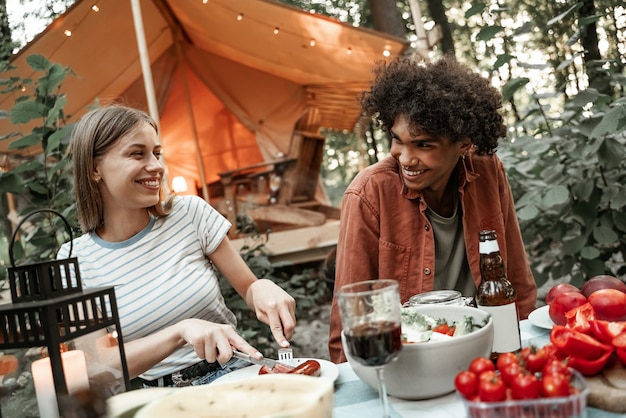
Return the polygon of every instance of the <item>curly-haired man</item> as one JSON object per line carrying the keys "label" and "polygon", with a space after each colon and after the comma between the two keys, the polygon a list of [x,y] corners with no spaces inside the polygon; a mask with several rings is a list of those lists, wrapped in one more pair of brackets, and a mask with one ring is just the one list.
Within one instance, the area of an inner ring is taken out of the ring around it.
{"label": "curly-haired man", "polygon": [[[402,58],[377,66],[374,84],[361,97],[364,121],[375,118],[391,139],[390,156],[360,172],[347,189],[342,200],[340,233],[337,252],[335,290],[347,283],[371,279],[390,278],[399,281],[402,303],[416,294],[439,289],[455,289],[471,297],[480,283],[479,252],[479,230],[495,229],[508,278],[516,290],[520,318],[526,318],[535,307],[537,288],[529,266],[516,215],[513,198],[503,165],[495,153],[499,138],[507,134],[501,113],[502,97],[489,81],[460,63],[452,56],[445,56],[426,64]],[[345,362],[340,338],[341,326],[337,304],[334,299],[331,316],[329,348],[331,361]]]}

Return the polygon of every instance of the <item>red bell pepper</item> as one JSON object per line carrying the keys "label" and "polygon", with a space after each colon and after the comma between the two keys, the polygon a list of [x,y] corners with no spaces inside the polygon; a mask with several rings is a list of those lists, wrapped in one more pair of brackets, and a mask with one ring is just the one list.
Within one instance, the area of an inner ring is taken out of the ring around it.
{"label": "red bell pepper", "polygon": [[595,320],[595,319],[589,321],[590,328],[593,336],[594,336],[603,343],[608,344],[614,345],[613,341],[615,337],[625,332],[626,330],[626,321],[621,321],[619,322],[613,321]]}
{"label": "red bell pepper", "polygon": [[586,360],[596,360],[613,351],[612,345],[605,344],[588,335],[564,326],[554,325],[550,335],[550,340],[557,348],[561,352],[571,358],[573,357]]}
{"label": "red bell pepper", "polygon": [[572,356],[568,358],[567,363],[572,368],[577,370],[584,375],[589,376],[595,375],[599,373],[605,366],[610,359],[613,350],[607,352],[600,357],[596,359],[590,360],[579,357]]}
{"label": "red bell pepper", "polygon": [[589,302],[570,310],[565,314],[567,327],[586,334],[591,334],[591,331],[589,321],[596,319],[594,309]]}

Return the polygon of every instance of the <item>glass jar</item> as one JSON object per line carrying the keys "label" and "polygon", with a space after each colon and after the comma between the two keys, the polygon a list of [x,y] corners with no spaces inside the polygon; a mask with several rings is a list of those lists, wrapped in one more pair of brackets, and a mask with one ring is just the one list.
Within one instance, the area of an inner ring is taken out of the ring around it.
{"label": "glass jar", "polygon": [[467,304],[460,291],[452,290],[435,290],[437,291],[432,291],[414,295],[408,301],[404,303],[403,307],[410,307],[427,304],[454,305],[463,305]]}

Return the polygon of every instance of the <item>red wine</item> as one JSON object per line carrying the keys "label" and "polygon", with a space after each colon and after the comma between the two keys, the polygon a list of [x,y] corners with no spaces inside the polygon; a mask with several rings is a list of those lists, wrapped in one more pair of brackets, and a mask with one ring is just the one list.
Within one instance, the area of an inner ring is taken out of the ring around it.
{"label": "red wine", "polygon": [[401,337],[401,329],[399,324],[387,321],[379,321],[359,325],[349,330],[345,336],[346,341],[350,355],[358,362],[366,366],[380,366],[388,363],[397,356],[402,348]]}

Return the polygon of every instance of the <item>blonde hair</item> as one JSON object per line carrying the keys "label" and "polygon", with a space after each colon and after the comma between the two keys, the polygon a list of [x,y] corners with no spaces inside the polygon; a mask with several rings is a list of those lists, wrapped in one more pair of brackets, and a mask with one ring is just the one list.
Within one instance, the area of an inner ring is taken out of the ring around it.
{"label": "blonde hair", "polygon": [[[145,122],[153,127],[158,135],[158,127],[154,120],[145,112],[132,108],[116,104],[93,110],[84,115],[74,127],[71,140],[71,153],[73,160],[74,188],[76,199],[78,221],[83,232],[92,232],[103,223],[103,200],[97,183],[93,175],[97,159],[107,153],[117,142],[120,138],[141,128]],[[158,217],[166,216],[169,211],[169,202],[164,205],[160,203],[147,209],[151,214]]]}

